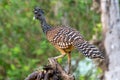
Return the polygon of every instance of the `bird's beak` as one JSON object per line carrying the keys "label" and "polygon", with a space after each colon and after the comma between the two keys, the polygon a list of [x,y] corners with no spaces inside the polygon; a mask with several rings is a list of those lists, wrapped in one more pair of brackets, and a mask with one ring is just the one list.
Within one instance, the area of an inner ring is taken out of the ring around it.
{"label": "bird's beak", "polygon": [[34,20],[37,18],[34,16],[33,19]]}

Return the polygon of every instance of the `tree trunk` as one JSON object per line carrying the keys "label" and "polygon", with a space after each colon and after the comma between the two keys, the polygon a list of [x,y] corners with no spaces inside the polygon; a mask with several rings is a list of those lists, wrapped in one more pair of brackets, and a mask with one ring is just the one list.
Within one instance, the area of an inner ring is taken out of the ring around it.
{"label": "tree trunk", "polygon": [[119,6],[119,0],[101,0],[101,18],[103,30],[104,40],[104,44],[106,51],[107,56],[109,60],[108,69],[107,71],[106,69],[104,76],[104,80],[120,80],[120,14],[119,9],[120,11]]}

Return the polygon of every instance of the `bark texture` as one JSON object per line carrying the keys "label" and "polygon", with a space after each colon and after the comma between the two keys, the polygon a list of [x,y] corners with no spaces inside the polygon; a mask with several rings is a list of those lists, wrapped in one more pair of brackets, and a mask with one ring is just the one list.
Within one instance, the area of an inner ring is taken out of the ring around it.
{"label": "bark texture", "polygon": [[103,30],[104,40],[104,44],[108,58],[109,59],[108,70],[106,70],[104,76],[104,80],[120,80],[120,14],[119,9],[120,11],[119,6],[119,0],[101,0],[101,18]]}

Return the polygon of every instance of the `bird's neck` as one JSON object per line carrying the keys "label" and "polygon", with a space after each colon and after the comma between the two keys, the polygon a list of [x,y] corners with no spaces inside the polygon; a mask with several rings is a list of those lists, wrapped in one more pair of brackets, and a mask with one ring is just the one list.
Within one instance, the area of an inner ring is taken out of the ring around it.
{"label": "bird's neck", "polygon": [[45,33],[52,27],[48,25],[45,19],[43,19],[39,22],[41,22],[41,26],[44,33]]}

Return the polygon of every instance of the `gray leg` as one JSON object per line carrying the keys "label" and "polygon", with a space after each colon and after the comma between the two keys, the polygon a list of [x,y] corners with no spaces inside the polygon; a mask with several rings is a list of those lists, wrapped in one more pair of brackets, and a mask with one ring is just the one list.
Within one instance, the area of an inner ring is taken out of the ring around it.
{"label": "gray leg", "polygon": [[68,74],[70,74],[71,70],[71,53],[68,53]]}

